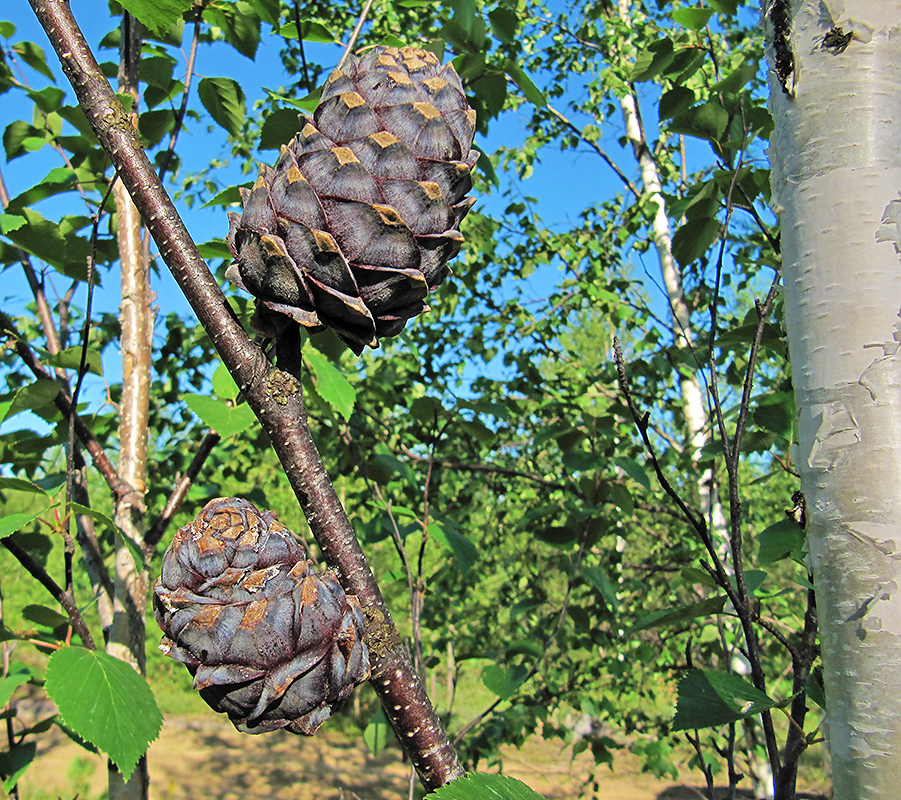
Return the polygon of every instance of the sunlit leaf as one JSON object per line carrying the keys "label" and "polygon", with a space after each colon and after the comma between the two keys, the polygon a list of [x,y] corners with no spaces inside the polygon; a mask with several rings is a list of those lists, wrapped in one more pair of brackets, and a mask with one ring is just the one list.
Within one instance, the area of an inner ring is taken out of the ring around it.
{"label": "sunlit leaf", "polygon": [[10,700],[17,687],[24,684],[31,678],[31,674],[26,670],[21,670],[0,679],[0,708],[4,708]]}
{"label": "sunlit leaf", "polygon": [[223,401],[206,395],[186,394],[184,399],[189,408],[209,427],[225,438],[241,432],[254,424],[255,417],[251,409],[245,404],[238,406],[230,406]]}
{"label": "sunlit leaf", "polygon": [[217,123],[233,136],[239,136],[246,114],[246,109],[244,92],[239,83],[233,79],[221,77],[202,78],[198,87],[198,94],[203,105]]}
{"label": "sunlit leaf", "polygon": [[462,778],[456,780],[425,796],[429,800],[543,800],[543,796],[538,794],[521,781],[505,775],[493,774],[470,773]]}
{"label": "sunlit leaf", "polygon": [[679,682],[677,704],[672,727],[672,732],[720,726],[753,716],[778,704],[742,678],[735,674],[710,670],[688,670]]}
{"label": "sunlit leaf", "polygon": [[692,8],[680,8],[673,11],[672,18],[674,22],[690,30],[698,31],[707,25],[714,13],[712,9]]}
{"label": "sunlit leaf", "polygon": [[372,716],[363,733],[363,739],[370,753],[373,757],[378,756],[389,742],[392,732],[387,719],[384,714],[382,707],[378,705],[375,712]]}
{"label": "sunlit leaf", "polygon": [[101,651],[91,651],[77,647],[63,647],[50,657],[47,667],[45,688],[48,694],[56,703],[64,722],[78,734],[107,754],[127,780],[149,744],[157,737],[162,725],[162,718],[146,680],[129,665]]}
{"label": "sunlit leaf", "polygon": [[316,392],[338,413],[346,420],[350,418],[356,399],[356,392],[344,376],[324,354],[312,347],[306,347],[303,353],[304,359],[312,370]]}
{"label": "sunlit leaf", "polygon": [[[48,354],[44,362],[50,366],[74,370],[78,370],[80,366],[82,357],[82,346],[69,347],[54,354]],[[85,356],[85,367],[88,372],[102,376],[103,372],[101,354],[97,349],[89,347]]]}
{"label": "sunlit leaf", "polygon": [[183,13],[192,7],[193,0],[120,0],[121,5],[144,25],[158,33],[163,33],[175,23],[181,21]]}

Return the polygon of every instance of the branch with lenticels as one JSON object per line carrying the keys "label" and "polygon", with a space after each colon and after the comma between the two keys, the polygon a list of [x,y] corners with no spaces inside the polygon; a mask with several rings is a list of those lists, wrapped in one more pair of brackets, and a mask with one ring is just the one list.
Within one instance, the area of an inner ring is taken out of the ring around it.
{"label": "branch with lenticels", "polygon": [[357,596],[367,617],[367,638],[372,658],[372,683],[426,789],[432,790],[464,775],[458,757],[411,664],[361,548],[310,435],[301,388],[291,369],[275,368],[235,319],[220,287],[206,265],[143,150],[132,125],[100,69],[67,4],[56,0],[30,0],[90,123],[142,215],[162,257],[187,298],[248,403],[269,436],[325,558],[338,573],[346,591]]}

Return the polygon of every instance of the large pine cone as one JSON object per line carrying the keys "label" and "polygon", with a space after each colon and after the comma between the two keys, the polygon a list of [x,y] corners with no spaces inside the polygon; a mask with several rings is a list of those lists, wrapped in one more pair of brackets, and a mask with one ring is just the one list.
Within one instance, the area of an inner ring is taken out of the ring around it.
{"label": "large pine cone", "polygon": [[332,572],[316,573],[290,531],[270,512],[259,512],[251,502],[235,498],[220,498],[209,502],[193,522],[179,530],[164,557],[161,576],[154,586],[153,606],[156,619],[165,634],[159,649],[187,666],[194,677],[194,686],[213,709],[226,713],[240,731],[258,733],[283,728],[311,736],[357,684],[369,677],[369,653],[363,641],[365,623],[357,597],[346,595]]}
{"label": "large pine cone", "polygon": [[450,63],[443,68],[434,53],[418,49],[377,47],[331,74],[312,119],[302,116],[303,130],[283,149],[274,170],[264,165],[252,190],[242,192],[244,214],[231,214],[228,243],[235,260],[226,273],[228,279],[257,298],[254,327],[276,337],[291,319],[315,332],[329,326],[359,355],[366,345],[377,347],[379,337],[397,335],[411,318],[428,309],[424,298],[450,274],[446,262],[458,252],[463,238],[457,227],[475,201],[464,197],[472,187],[471,170],[479,156],[472,148],[476,114],[467,104],[460,80]]}

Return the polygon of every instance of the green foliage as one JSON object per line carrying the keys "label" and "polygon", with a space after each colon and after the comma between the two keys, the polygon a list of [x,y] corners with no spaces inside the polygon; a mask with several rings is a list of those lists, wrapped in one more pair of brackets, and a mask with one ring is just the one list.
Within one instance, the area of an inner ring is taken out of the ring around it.
{"label": "green foliage", "polygon": [[517,779],[502,775],[471,773],[427,795],[435,800],[539,800],[542,796],[533,791],[525,784]]}
{"label": "green foliage", "polygon": [[58,649],[50,658],[47,666],[46,687],[48,695],[56,702],[63,720],[75,733],[105,752],[127,780],[148,745],[157,736],[162,725],[162,719],[151,691],[143,677],[127,664],[104,653],[72,647]]}

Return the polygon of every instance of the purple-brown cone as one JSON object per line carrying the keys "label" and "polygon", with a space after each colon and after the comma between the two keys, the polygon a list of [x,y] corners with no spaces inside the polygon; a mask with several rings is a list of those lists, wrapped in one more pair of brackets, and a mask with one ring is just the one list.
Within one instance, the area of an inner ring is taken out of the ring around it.
{"label": "purple-brown cone", "polygon": [[159,649],[187,666],[202,697],[215,710],[226,713],[239,730],[253,734],[284,728],[296,733],[312,735],[359,683],[369,677],[369,655],[364,640],[364,619],[357,597],[345,593],[331,571],[316,573],[292,534],[271,512],[259,512],[251,502],[236,498],[219,498],[208,503],[193,522],[179,530],[164,557],[161,576],[154,586],[153,606],[156,619],[165,634]]}
{"label": "purple-brown cone", "polygon": [[442,66],[434,53],[418,49],[377,47],[332,73],[325,86],[313,118],[301,116],[302,130],[282,151],[274,169],[263,166],[251,191],[242,191],[243,215],[231,214],[228,243],[235,260],[226,273],[229,280],[257,298],[254,327],[276,337],[292,319],[314,332],[330,327],[359,355],[366,345],[377,347],[379,338],[397,335],[411,318],[428,309],[425,297],[451,273],[446,264],[458,251],[463,240],[458,226],[475,201],[465,196],[472,186],[471,171],[479,154],[472,149],[476,113],[468,106],[459,77],[450,64]]}

